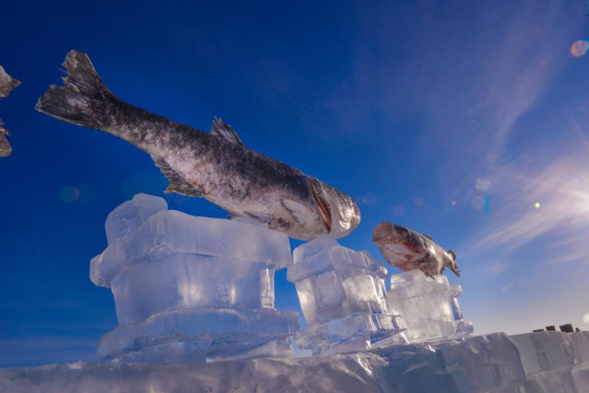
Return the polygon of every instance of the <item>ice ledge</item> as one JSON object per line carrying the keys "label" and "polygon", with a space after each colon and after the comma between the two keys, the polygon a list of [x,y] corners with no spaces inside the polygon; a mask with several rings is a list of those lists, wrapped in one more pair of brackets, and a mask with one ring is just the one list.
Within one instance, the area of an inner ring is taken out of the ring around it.
{"label": "ice ledge", "polygon": [[233,361],[196,365],[183,364],[163,365],[104,363],[79,363],[19,368],[0,370],[0,392],[119,392],[144,391],[182,392],[206,391],[211,392],[364,392],[509,393],[586,393],[589,389],[589,331],[567,334],[554,332],[540,335],[536,333],[517,336],[512,340],[503,333],[432,343],[401,345],[361,353],[292,359],[258,359],[247,361]]}
{"label": "ice ledge", "polygon": [[184,347],[182,351],[186,350],[186,345],[194,345],[198,344],[199,348],[189,348],[188,352],[203,352],[205,357],[211,358],[231,356],[226,354],[234,350],[254,349],[271,341],[289,338],[298,328],[298,316],[297,312],[279,311],[273,308],[253,309],[198,308],[194,309],[177,310],[159,313],[138,324],[121,326],[104,335],[99,343],[98,356],[113,358],[133,352],[148,350],[154,347],[180,342]]}

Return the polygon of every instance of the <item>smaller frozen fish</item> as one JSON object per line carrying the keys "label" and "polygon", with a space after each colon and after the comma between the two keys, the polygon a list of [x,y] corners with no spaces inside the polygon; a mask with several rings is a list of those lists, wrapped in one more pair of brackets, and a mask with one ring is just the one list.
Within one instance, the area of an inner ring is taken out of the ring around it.
{"label": "smaller frozen fish", "polygon": [[[0,65],[0,98],[5,98],[9,95],[11,91],[15,89],[21,82],[13,78],[5,72],[4,68]],[[12,153],[12,149],[6,138],[7,135],[10,135],[7,130],[2,127],[4,124],[0,119],[0,157],[7,157]]]}
{"label": "smaller frozen fish", "polygon": [[430,236],[420,234],[410,229],[387,222],[382,222],[378,224],[373,233],[373,242],[377,245],[383,256],[390,264],[404,271],[419,270],[423,271],[426,275],[431,277],[442,273],[446,267],[460,277],[460,271],[456,263],[456,254],[451,250],[447,251],[443,250],[440,246],[433,242]]}

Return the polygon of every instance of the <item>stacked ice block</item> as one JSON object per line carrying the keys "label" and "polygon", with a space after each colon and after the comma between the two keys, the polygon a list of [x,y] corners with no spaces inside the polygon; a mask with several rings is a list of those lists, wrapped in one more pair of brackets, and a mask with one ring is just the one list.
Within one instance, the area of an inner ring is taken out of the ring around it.
{"label": "stacked ice block", "polygon": [[589,392],[589,332],[583,331],[565,334],[547,331],[516,335],[510,337],[518,349],[526,376],[526,392],[535,393],[550,393],[554,392],[565,393],[572,393]]}
{"label": "stacked ice block", "polygon": [[415,270],[391,276],[390,283],[391,288],[387,294],[387,299],[389,310],[393,310],[404,317],[408,329],[407,338],[412,342],[416,342],[463,337],[473,333],[473,327],[471,323],[464,320],[456,298],[461,295],[462,291],[461,287],[457,285],[450,285],[446,276],[442,275],[437,276],[433,279],[426,277],[424,273],[419,270]]}
{"label": "stacked ice block", "polygon": [[405,343],[403,320],[401,316],[389,312],[386,301],[386,291],[385,287],[386,269],[366,252],[359,252],[340,246],[334,238],[323,237],[297,247],[294,252],[294,265],[288,266],[288,281],[295,283],[302,310],[310,328],[297,333],[297,343],[301,348],[312,350],[315,355],[364,351],[377,346]]}
{"label": "stacked ice block", "polygon": [[100,357],[115,358],[124,362],[179,363],[251,358],[267,356],[283,357],[292,355],[291,336],[298,328],[298,314],[293,312],[282,312],[274,309],[274,272],[292,263],[288,236],[258,225],[232,220],[195,217],[167,209],[167,203],[161,198],[140,194],[113,211],[105,222],[109,248],[91,261],[91,279],[96,285],[111,288],[114,295],[119,326],[102,337],[98,350]]}

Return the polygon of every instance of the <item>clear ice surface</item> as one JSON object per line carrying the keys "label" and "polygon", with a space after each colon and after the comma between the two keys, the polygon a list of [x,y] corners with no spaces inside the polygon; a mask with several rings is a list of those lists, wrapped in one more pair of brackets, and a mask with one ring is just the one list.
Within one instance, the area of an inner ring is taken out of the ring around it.
{"label": "clear ice surface", "polygon": [[114,244],[137,229],[153,215],[161,211],[169,210],[165,199],[144,194],[137,194],[129,201],[125,202],[116,208],[108,215],[105,226],[108,244]]}
{"label": "clear ice surface", "polygon": [[169,211],[163,198],[139,194],[113,211],[107,218],[106,228],[109,245],[105,251],[91,261],[91,280],[97,285],[111,288],[115,301],[119,327],[103,336],[98,351],[100,356],[127,362],[202,362],[207,360],[252,358],[263,356],[291,356],[290,338],[298,328],[298,314],[294,312],[280,312],[274,308],[274,272],[291,263],[290,245],[287,235],[244,221],[196,217],[175,211]]}
{"label": "clear ice surface", "polygon": [[[290,359],[261,359],[203,364],[174,364],[76,363],[0,370],[0,392],[42,392],[46,393],[79,392],[147,392],[152,391],[172,393],[189,392],[227,392],[242,393],[283,392],[329,392],[356,393],[361,392],[424,393],[587,393],[589,374],[589,332],[569,333],[551,332],[547,333],[532,333],[509,337],[503,333],[428,343],[401,345],[380,348],[366,352]],[[182,352],[184,348],[178,344],[176,350]]]}
{"label": "clear ice surface", "polygon": [[[258,263],[263,262],[274,269],[282,269],[292,262],[289,240],[285,234],[243,221],[195,217],[176,211],[156,210],[157,202],[144,203],[147,198],[159,199],[165,204],[164,199],[140,194],[113,211],[108,217],[106,227],[109,239],[115,239],[102,254],[91,260],[91,280],[95,285],[110,287],[110,282],[118,272],[129,266],[149,258],[177,253],[229,258],[242,261]],[[124,223],[129,224],[129,228],[125,229]]]}
{"label": "clear ice surface", "polygon": [[578,332],[565,334],[558,332],[545,331],[528,334],[515,335],[510,337],[518,349],[526,376],[526,392],[535,393],[574,393],[589,392],[589,332]]}
{"label": "clear ice surface", "polygon": [[297,343],[301,348],[313,350],[313,353],[323,355],[355,351],[372,348],[377,342],[387,339],[397,343],[404,342],[402,317],[389,313],[386,301],[386,290],[385,285],[386,269],[366,251],[360,252],[340,246],[334,238],[323,237],[297,247],[294,251],[294,264],[288,267],[287,278],[295,284],[303,313],[309,326],[309,330],[298,332]]}
{"label": "clear ice surface", "polygon": [[459,285],[450,285],[446,276],[441,274],[433,279],[429,278],[420,270],[415,270],[391,276],[390,281],[391,288],[386,295],[389,309],[403,316],[407,327],[407,338],[413,342],[460,337],[471,334],[474,330],[471,323],[464,320],[457,299],[463,291]]}
{"label": "clear ice surface", "polygon": [[119,324],[124,325],[137,323],[156,313],[170,310],[206,307],[245,308],[274,308],[274,269],[268,268],[266,264],[242,261],[229,258],[216,257],[188,254],[172,254],[154,258],[150,258],[140,263],[132,265],[118,273],[111,282],[112,291],[114,296]]}
{"label": "clear ice surface", "polygon": [[[206,359],[227,358],[258,349],[271,342],[289,340],[298,327],[298,313],[279,311],[273,308],[255,309],[199,308],[169,311],[156,314],[138,324],[121,326],[104,335],[99,343],[98,356],[106,358],[119,358],[127,361],[129,352],[141,352],[135,355],[135,361],[152,361],[148,358],[144,359],[142,354],[151,354],[147,357],[153,357],[153,347],[176,343],[197,360],[206,355]],[[289,356],[293,353],[289,343],[289,348],[279,353],[263,353],[259,351],[261,356]]]}

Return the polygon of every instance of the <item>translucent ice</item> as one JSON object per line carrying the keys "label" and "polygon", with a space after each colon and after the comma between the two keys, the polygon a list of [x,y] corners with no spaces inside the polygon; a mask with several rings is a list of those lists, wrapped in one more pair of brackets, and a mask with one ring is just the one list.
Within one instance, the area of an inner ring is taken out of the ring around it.
{"label": "translucent ice", "polygon": [[[539,393],[528,388],[517,349],[504,333],[428,344],[414,344],[389,347],[362,353],[289,359],[259,359],[244,361],[232,361],[210,364],[186,364],[164,365],[112,363],[108,364],[79,363],[29,368],[0,370],[0,391],[13,392],[21,391],[54,393],[87,391],[92,392],[224,392],[247,393],[278,392],[350,393],[367,392],[415,393],[419,392],[454,393]],[[174,349],[180,353],[185,350],[180,344]],[[563,392],[557,389],[550,393]],[[587,393],[583,390],[574,393]]]}
{"label": "translucent ice", "polygon": [[[249,357],[264,356],[289,356],[293,353],[290,344],[290,337],[298,327],[298,314],[294,312],[282,312],[271,308],[256,309],[199,308],[195,309],[176,310],[158,313],[137,324],[120,326],[102,337],[98,351],[99,357],[118,358],[124,361],[147,362],[162,359],[166,351],[162,349],[158,355],[158,347],[173,345],[169,347],[176,351],[182,350],[182,357],[195,362],[206,358],[212,360],[216,358],[230,359],[247,352]],[[281,352],[264,351],[263,349],[277,349]],[[288,340],[288,345],[276,345]],[[128,353],[134,353],[131,357]],[[271,347],[266,346],[271,343]]]}
{"label": "translucent ice", "polygon": [[115,274],[124,268],[147,258],[179,253],[231,258],[244,261],[264,262],[278,270],[291,263],[290,247],[287,235],[260,226],[238,221],[191,216],[177,211],[165,210],[153,215],[140,226],[135,227],[139,219],[122,219],[115,222],[129,222],[134,230],[122,230],[115,233],[126,233],[125,237],[119,238],[102,253],[91,261],[91,279],[96,285],[108,287]]}
{"label": "translucent ice", "polygon": [[436,276],[434,280],[427,278],[421,270],[415,270],[391,276],[390,282],[391,288],[387,294],[388,307],[404,317],[408,330],[408,338],[412,341],[420,341],[459,337],[467,335],[473,332],[472,324],[464,320],[456,298],[463,292],[459,285],[450,285],[446,276],[442,275]]}
{"label": "translucent ice", "polygon": [[108,243],[113,244],[138,228],[154,214],[168,209],[167,203],[164,199],[144,194],[137,194],[131,200],[124,203],[119,206],[108,215],[105,225]]}
{"label": "translucent ice", "polygon": [[294,264],[288,268],[288,280],[295,283],[305,318],[310,325],[324,322],[358,312],[387,312],[386,297],[386,289],[383,282],[386,277],[386,269],[366,252],[359,252],[339,246],[334,239],[318,239],[324,247],[321,252],[308,253],[307,249],[316,250],[318,245],[314,241],[298,247],[294,253]]}
{"label": "translucent ice", "polygon": [[141,263],[134,264],[118,273],[111,282],[119,324],[124,325],[139,322],[156,313],[169,310],[204,307],[251,308],[274,307],[274,269],[268,268],[266,264],[246,261],[237,261],[233,259],[189,254],[172,254],[154,258],[150,258]]}
{"label": "translucent ice", "polygon": [[526,391],[532,393],[550,393],[554,392],[565,393],[574,393],[589,392],[589,332],[561,333],[547,331],[516,335],[510,337],[518,349],[526,376]]}
{"label": "translucent ice", "polygon": [[324,237],[300,246],[294,251],[294,264],[288,267],[288,280],[295,283],[302,310],[309,327],[307,331],[298,333],[297,343],[301,348],[312,349],[315,354],[326,354],[365,350],[370,348],[378,342],[394,336],[394,342],[404,342],[402,319],[397,315],[390,314],[387,306],[385,285],[386,269],[366,252],[358,252],[341,246],[332,238]]}
{"label": "translucent ice", "polygon": [[106,223],[109,245],[105,251],[91,261],[91,280],[98,285],[112,288],[120,327],[103,336],[99,348],[99,355],[125,362],[201,362],[206,360],[251,358],[262,356],[291,356],[290,336],[298,329],[298,314],[293,312],[280,312],[274,309],[274,272],[291,263],[289,239],[286,235],[249,222],[195,217],[175,211],[168,211],[164,199],[138,194],[132,200],[121,205],[110,214]]}
{"label": "translucent ice", "polygon": [[[422,393],[588,393],[589,372],[589,332],[566,333],[549,332],[528,334],[509,337],[503,333],[427,343],[392,346],[359,353],[291,359],[259,359],[244,361],[231,361],[209,364],[176,364],[74,363],[0,370],[0,392],[38,392],[51,393],[74,392],[224,392],[247,393],[276,392],[331,392],[354,393],[361,392]],[[190,343],[176,343],[151,347],[151,355],[155,357],[171,353],[191,363],[189,354],[194,355],[199,347]]]}

